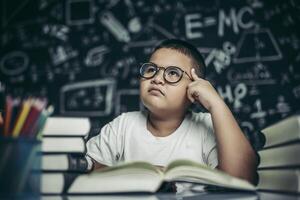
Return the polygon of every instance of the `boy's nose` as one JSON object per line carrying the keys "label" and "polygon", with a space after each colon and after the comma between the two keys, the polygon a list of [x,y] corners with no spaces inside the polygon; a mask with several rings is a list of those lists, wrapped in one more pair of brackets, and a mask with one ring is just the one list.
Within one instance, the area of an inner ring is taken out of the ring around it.
{"label": "boy's nose", "polygon": [[156,83],[156,84],[160,84],[158,83],[163,84],[164,84],[165,81],[163,75],[164,71],[163,70],[159,70],[152,79],[152,81]]}

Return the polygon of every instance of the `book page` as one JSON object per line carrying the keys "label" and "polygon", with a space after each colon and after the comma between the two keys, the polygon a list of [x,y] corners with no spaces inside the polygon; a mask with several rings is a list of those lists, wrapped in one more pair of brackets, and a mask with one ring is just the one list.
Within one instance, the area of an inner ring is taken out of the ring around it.
{"label": "book page", "polygon": [[169,164],[166,170],[165,175],[165,181],[183,181],[203,184],[212,185],[231,188],[247,190],[255,190],[255,187],[247,181],[231,176],[219,170],[210,168],[210,167],[192,161],[186,160],[177,160]]}
{"label": "book page", "polygon": [[117,171],[121,169],[142,169],[146,170],[151,171],[160,175],[163,176],[163,173],[161,168],[159,167],[157,167],[147,162],[138,161],[134,161],[136,162],[123,163],[113,166],[102,168],[98,169],[91,173],[100,172],[113,171]]}
{"label": "book page", "polygon": [[156,192],[162,183],[163,179],[163,174],[160,169],[148,163],[144,162],[132,162],[134,163],[121,164],[116,166],[99,169],[94,171],[89,174],[82,175],[77,178],[70,187],[68,193],[99,193],[138,192]]}

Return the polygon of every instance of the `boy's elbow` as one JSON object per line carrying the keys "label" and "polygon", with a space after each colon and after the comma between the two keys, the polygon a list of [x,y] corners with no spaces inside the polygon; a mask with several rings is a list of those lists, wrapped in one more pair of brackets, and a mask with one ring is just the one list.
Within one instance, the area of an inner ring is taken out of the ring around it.
{"label": "boy's elbow", "polygon": [[239,169],[239,173],[238,177],[239,177],[248,181],[254,185],[257,185],[258,179],[257,167],[258,165],[258,156],[254,149],[252,149],[252,148],[247,151],[249,152],[245,152],[243,157],[245,157],[241,160],[241,164],[239,165],[238,163]]}
{"label": "boy's elbow", "polygon": [[234,161],[228,162],[220,162],[217,168],[233,176],[246,180],[254,185],[257,185],[258,179],[257,167],[258,163],[258,158],[254,150],[252,150],[248,152],[243,154],[242,156],[238,156]]}
{"label": "boy's elbow", "polygon": [[250,153],[246,154],[248,159],[244,160],[244,166],[241,166],[240,173],[241,178],[242,178],[248,181],[254,185],[257,185],[258,179],[257,167],[258,165],[258,158],[254,150],[253,149]]}
{"label": "boy's elbow", "polygon": [[247,179],[250,182],[255,185],[259,184],[258,183],[258,176],[257,169],[259,162],[259,158],[257,153],[253,150],[252,157],[251,155],[251,160],[249,164],[250,165],[249,170],[249,175]]}
{"label": "boy's elbow", "polygon": [[256,169],[246,168],[246,169],[244,168],[236,170],[230,170],[222,169],[222,168],[218,166],[217,168],[227,173],[232,176],[245,180],[253,184],[253,185],[257,185],[258,177],[258,175]]}
{"label": "boy's elbow", "polygon": [[243,170],[243,168],[241,173],[245,174],[243,175],[245,176],[241,177],[248,181],[254,185],[257,185],[258,181],[258,175],[257,171],[258,161],[256,154],[254,153],[251,159],[249,159],[248,163],[248,167],[245,168],[248,170]]}
{"label": "boy's elbow", "polygon": [[101,168],[105,168],[109,166],[105,165],[104,165],[100,163],[95,163],[93,167],[93,170],[100,169]]}
{"label": "boy's elbow", "polygon": [[241,169],[239,173],[238,177],[243,179],[246,180],[254,185],[257,185],[258,179],[257,167],[256,163],[252,163],[254,164],[251,164],[247,167]]}

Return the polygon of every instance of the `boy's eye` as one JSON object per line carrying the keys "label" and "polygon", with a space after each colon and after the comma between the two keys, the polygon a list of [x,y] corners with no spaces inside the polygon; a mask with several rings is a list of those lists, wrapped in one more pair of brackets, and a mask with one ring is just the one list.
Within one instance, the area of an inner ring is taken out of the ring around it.
{"label": "boy's eye", "polygon": [[171,69],[167,70],[167,76],[172,77],[180,77],[181,73],[180,72],[178,69]]}
{"label": "boy's eye", "polygon": [[147,69],[146,67],[145,73],[152,73],[156,71],[156,68],[153,66],[147,66]]}

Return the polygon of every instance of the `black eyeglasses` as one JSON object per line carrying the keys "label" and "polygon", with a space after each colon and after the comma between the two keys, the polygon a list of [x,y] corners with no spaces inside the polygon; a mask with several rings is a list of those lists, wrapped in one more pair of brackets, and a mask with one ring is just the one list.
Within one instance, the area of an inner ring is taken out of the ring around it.
{"label": "black eyeglasses", "polygon": [[165,81],[169,83],[175,83],[179,82],[182,78],[184,73],[192,80],[192,79],[187,72],[186,72],[180,68],[175,66],[169,66],[165,68],[164,67],[160,67],[153,63],[149,62],[145,63],[142,63],[140,69],[140,76],[147,79],[153,78],[159,71],[161,68],[163,71],[163,76]]}

